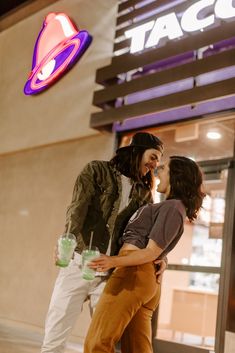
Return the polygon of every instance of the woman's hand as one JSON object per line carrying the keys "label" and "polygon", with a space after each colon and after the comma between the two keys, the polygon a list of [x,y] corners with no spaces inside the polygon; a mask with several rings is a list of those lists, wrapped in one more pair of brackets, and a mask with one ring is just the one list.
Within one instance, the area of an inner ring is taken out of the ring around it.
{"label": "woman's hand", "polygon": [[167,267],[167,264],[165,260],[155,260],[154,263],[155,264],[157,269],[155,273],[155,274],[157,278],[157,282],[160,284],[162,280],[163,274],[163,273]]}
{"label": "woman's hand", "polygon": [[103,254],[100,254],[102,255],[98,258],[91,261],[88,265],[91,268],[99,272],[104,272],[114,267],[115,267],[113,258],[112,256],[108,256]]}

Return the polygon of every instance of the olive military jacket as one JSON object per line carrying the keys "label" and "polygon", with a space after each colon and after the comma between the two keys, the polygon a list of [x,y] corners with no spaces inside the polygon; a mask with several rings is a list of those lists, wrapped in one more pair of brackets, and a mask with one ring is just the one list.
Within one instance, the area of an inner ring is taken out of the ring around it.
{"label": "olive military jacket", "polygon": [[153,202],[151,191],[142,183],[133,183],[131,190],[128,206],[119,213],[119,207],[121,199],[122,186],[121,179],[121,173],[108,161],[92,161],[86,165],[78,177],[75,184],[73,192],[72,201],[67,211],[66,224],[66,230],[71,219],[71,225],[70,232],[76,235],[77,241],[77,246],[76,251],[81,253],[85,246],[89,245],[91,235],[93,231],[93,238],[92,245],[97,246],[101,253],[106,253],[109,244],[110,236],[112,240],[111,247],[111,255],[117,254],[120,246],[119,240],[130,218],[137,209],[147,203]]}

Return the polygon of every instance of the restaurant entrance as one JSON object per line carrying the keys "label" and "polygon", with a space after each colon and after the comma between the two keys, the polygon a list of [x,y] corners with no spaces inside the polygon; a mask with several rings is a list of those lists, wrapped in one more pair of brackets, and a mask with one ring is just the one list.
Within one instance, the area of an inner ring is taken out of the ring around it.
{"label": "restaurant entrance", "polygon": [[[168,267],[164,275],[162,286],[162,291],[156,326],[153,333],[154,339],[154,353],[219,353],[223,352],[227,316],[228,290],[233,234],[235,194],[234,185],[235,176],[234,153],[235,118],[232,113],[213,117],[207,117],[196,120],[147,129],[141,129],[157,135],[163,141],[165,146],[164,159],[171,155],[182,155],[192,158],[200,164],[204,174],[206,197],[201,211],[197,220],[192,224],[186,221],[184,233],[178,245],[168,256]],[[124,135],[121,141],[121,145],[128,144],[133,133]],[[155,202],[162,201],[162,195],[155,193]]]}

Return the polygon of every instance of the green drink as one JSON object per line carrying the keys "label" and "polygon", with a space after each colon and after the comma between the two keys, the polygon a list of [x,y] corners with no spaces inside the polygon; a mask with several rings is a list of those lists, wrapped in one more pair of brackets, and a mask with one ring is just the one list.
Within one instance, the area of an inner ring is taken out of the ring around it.
{"label": "green drink", "polygon": [[83,279],[89,280],[93,280],[95,277],[95,275],[96,271],[92,269],[88,266],[88,263],[92,261],[94,259],[99,257],[100,255],[98,248],[94,247],[89,248],[91,249],[87,249],[83,250],[82,255],[82,267]]}
{"label": "green drink", "polygon": [[74,250],[77,244],[76,239],[76,238],[73,234],[69,233],[65,234],[63,234],[58,240],[58,259],[56,263],[57,266],[63,267],[67,267],[69,264],[74,252]]}

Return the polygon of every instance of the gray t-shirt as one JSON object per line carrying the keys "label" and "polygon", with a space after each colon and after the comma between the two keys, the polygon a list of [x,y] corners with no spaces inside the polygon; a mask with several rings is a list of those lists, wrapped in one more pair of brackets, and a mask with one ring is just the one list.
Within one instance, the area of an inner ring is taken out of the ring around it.
{"label": "gray t-shirt", "polygon": [[184,220],[186,216],[185,208],[181,200],[175,199],[170,199],[157,204],[149,204],[142,207],[136,211],[129,221],[122,237],[122,242],[132,244],[141,249],[145,248],[147,246],[149,239],[152,239],[163,251],[159,258],[166,256],[175,246],[183,233],[184,227]]}

